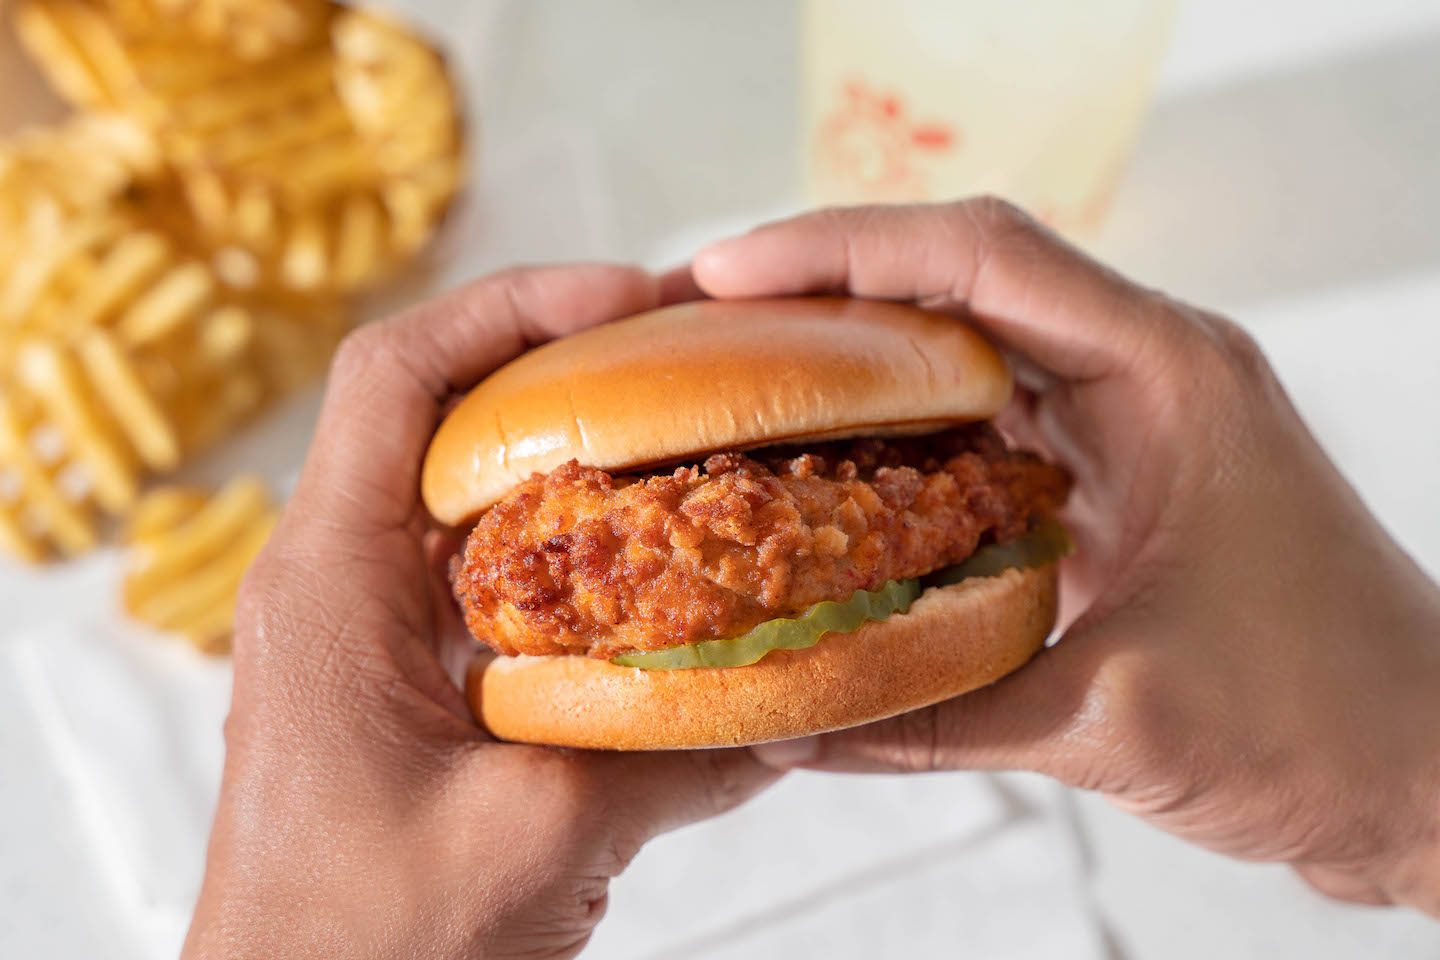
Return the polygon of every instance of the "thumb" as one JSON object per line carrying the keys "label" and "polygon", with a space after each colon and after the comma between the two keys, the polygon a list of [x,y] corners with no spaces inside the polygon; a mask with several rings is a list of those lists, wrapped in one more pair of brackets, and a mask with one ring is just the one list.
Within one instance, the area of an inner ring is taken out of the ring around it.
{"label": "thumb", "polygon": [[590,785],[581,821],[587,824],[585,832],[601,853],[601,872],[612,876],[624,869],[648,841],[665,832],[718,815],[736,807],[780,778],[783,772],[764,765],[746,748],[644,753],[604,753],[585,751],[565,751],[571,761],[584,769],[581,775]]}
{"label": "thumb", "polygon": [[991,685],[953,699],[892,718],[838,732],[754,746],[750,750],[761,763],[776,769],[802,768],[839,772],[917,772],[964,769],[1024,769],[1045,773],[1073,783],[1082,776],[1096,747],[1085,737],[1089,672],[1080,661],[1081,636],[1073,636],[1043,651],[1025,666]]}
{"label": "thumb", "polygon": [[721,814],[741,804],[779,778],[782,772],[760,762],[749,750],[738,748],[632,753],[584,753],[584,763],[593,764],[593,773],[609,787],[606,792],[619,819],[635,825],[639,842],[665,832]]}

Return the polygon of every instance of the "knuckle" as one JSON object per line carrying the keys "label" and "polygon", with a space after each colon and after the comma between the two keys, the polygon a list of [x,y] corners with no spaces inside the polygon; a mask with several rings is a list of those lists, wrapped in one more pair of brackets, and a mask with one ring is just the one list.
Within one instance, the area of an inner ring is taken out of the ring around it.
{"label": "knuckle", "polygon": [[833,204],[821,207],[813,212],[812,216],[815,220],[828,225],[843,227],[848,225],[857,220],[863,220],[873,215],[875,208],[868,206],[850,206]]}
{"label": "knuckle", "polygon": [[1163,687],[1163,678],[1156,676],[1153,661],[1136,655],[1116,655],[1109,659],[1097,673],[1090,708],[1097,719],[1113,732],[1127,739],[1167,739],[1173,719],[1167,715],[1164,698],[1153,694]]}
{"label": "knuckle", "polygon": [[940,706],[936,705],[905,713],[890,722],[888,754],[890,762],[899,770],[905,772],[927,772],[941,769],[943,748],[941,741]]}
{"label": "knuckle", "polygon": [[1198,377],[1205,402],[1193,405],[1192,409],[1212,423],[1212,435],[1217,443],[1235,445],[1250,436],[1258,417],[1275,406],[1280,389],[1261,347],[1251,335],[1236,324],[1222,318],[1206,316],[1202,327],[1203,339],[1199,348]]}
{"label": "knuckle", "polygon": [[987,262],[993,263],[1015,283],[1030,283],[1037,270],[1043,275],[1050,269],[1044,265],[1054,256],[1057,248],[1065,247],[1064,241],[1018,206],[1002,198],[988,195],[960,201],[955,205],[955,218],[950,224],[951,233],[958,236],[969,235],[964,244],[972,250],[975,258],[974,271],[977,276]]}
{"label": "knuckle", "polygon": [[1183,745],[1193,742],[1195,705],[1175,690],[1183,687],[1163,664],[1139,651],[1110,657],[1097,672],[1091,689],[1084,735],[1099,747],[1094,756],[1099,759],[1075,785],[1110,792],[1136,812],[1160,813],[1184,806],[1205,776],[1203,759]]}
{"label": "knuckle", "polygon": [[1043,236],[1046,232],[1042,225],[1021,208],[1008,200],[994,195],[981,195],[954,202],[953,208],[957,214],[976,229],[983,237],[992,238],[1011,236]]}
{"label": "knuckle", "polygon": [[393,346],[390,335],[383,324],[371,323],[360,327],[345,336],[337,349],[331,370],[332,378],[338,382],[346,382],[367,377],[377,368],[387,363],[393,355]]}
{"label": "knuckle", "polygon": [[513,288],[526,286],[531,283],[536,266],[522,264],[516,264],[507,266],[496,271],[490,275],[490,281],[495,284]]}
{"label": "knuckle", "polygon": [[[453,794],[459,804],[482,804],[485,816],[533,824],[537,832],[533,839],[570,856],[592,845],[609,827],[603,787],[574,750],[531,747],[482,745],[478,748],[466,747],[460,760],[452,765]],[[505,783],[505,789],[499,793],[473,790],[474,783]]]}
{"label": "knuckle", "polygon": [[598,782],[592,766],[584,762],[584,758],[573,751],[565,750],[548,750],[537,754],[525,775],[535,788],[525,794],[542,798],[553,807],[551,811],[553,821],[572,824],[584,821],[594,812],[605,792]]}
{"label": "knuckle", "polygon": [[524,265],[513,265],[502,269],[491,275],[490,282],[494,288],[500,290],[508,301],[514,315],[518,317],[528,317],[531,312],[528,305],[532,302],[537,280],[537,271],[541,269],[534,266]]}
{"label": "knuckle", "polygon": [[738,768],[732,756],[712,751],[697,751],[691,755],[702,790],[710,801],[710,806],[717,812],[728,810],[743,801],[748,794]]}
{"label": "knuckle", "polygon": [[1227,319],[1215,318],[1213,332],[1221,355],[1230,371],[1246,383],[1257,384],[1268,379],[1270,368],[1264,353],[1257,340],[1247,331]]}
{"label": "knuckle", "polygon": [[1179,321],[1177,328],[1182,334],[1176,341],[1185,355],[1195,359],[1204,377],[1230,385],[1257,385],[1268,379],[1270,368],[1262,349],[1251,334],[1232,320],[1163,298],[1168,306],[1168,313]]}
{"label": "knuckle", "polygon": [[245,574],[237,591],[234,623],[233,656],[238,663],[254,660],[259,645],[258,641],[266,632],[266,619],[272,606],[271,602],[281,588],[274,562],[263,552],[257,560]]}
{"label": "knuckle", "polygon": [[250,734],[252,726],[247,720],[247,714],[242,710],[232,705],[225,718],[222,725],[222,737],[228,754],[234,755],[250,744]]}
{"label": "knuckle", "polygon": [[586,862],[591,871],[604,876],[616,876],[636,855],[649,835],[646,824],[627,814],[623,801],[596,766],[580,753],[569,750],[547,750],[537,756],[520,778],[526,786],[515,795],[530,798],[527,803],[552,833],[552,842]]}
{"label": "knuckle", "polygon": [[887,212],[885,208],[873,206],[851,206],[833,205],[820,208],[811,215],[811,222],[823,234],[844,237],[849,237],[865,233],[878,225],[882,216]]}
{"label": "knuckle", "polygon": [[307,673],[306,683],[314,683],[325,670],[339,665],[315,658],[337,654],[341,646],[331,642],[337,630],[335,612],[313,599],[324,596],[330,588],[323,575],[313,568],[285,558],[283,544],[271,544],[244,577],[237,593],[233,643],[236,688],[259,692],[296,683],[298,671]]}
{"label": "knuckle", "polygon": [[498,270],[488,275],[483,282],[484,286],[492,290],[500,290],[510,297],[515,297],[518,291],[525,287],[529,282],[528,278],[531,268],[525,266],[511,265]]}
{"label": "knuckle", "polygon": [[1254,411],[1272,405],[1278,384],[1260,346],[1250,334],[1235,323],[1154,294],[1156,323],[1152,324],[1148,348],[1138,355],[1137,369],[1148,371],[1147,391],[1175,429],[1192,431],[1204,425],[1205,434],[1220,440],[1241,439]]}

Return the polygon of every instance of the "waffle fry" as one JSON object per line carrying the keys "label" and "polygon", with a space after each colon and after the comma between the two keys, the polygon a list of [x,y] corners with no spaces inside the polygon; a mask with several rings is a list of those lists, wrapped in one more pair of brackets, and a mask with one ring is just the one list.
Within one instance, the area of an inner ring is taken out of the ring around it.
{"label": "waffle fry", "polygon": [[125,33],[144,33],[158,21],[169,20],[205,42],[221,46],[238,58],[249,61],[264,60],[282,51],[310,42],[323,30],[330,13],[329,5],[319,0],[101,0],[100,5]]}
{"label": "waffle fry", "polygon": [[133,547],[147,545],[163,537],[198,511],[206,502],[208,494],[200,488],[185,486],[162,486],[149,491],[135,506],[125,519],[120,539],[123,544]]}
{"label": "waffle fry", "polygon": [[82,490],[63,480],[64,475],[51,444],[39,442],[32,432],[33,420],[19,412],[8,396],[0,395],[0,476],[4,482],[6,496],[0,510],[0,539],[12,554],[24,560],[38,562],[47,558],[54,547],[68,555],[84,552],[96,546],[97,534],[93,511]]}
{"label": "waffle fry", "polygon": [[57,127],[27,130],[0,144],[0,277],[10,275],[17,260],[38,242],[62,234],[70,222],[115,204],[140,179],[155,175],[162,166],[155,142],[141,126],[117,114],[75,116]]}
{"label": "waffle fry", "polygon": [[155,628],[184,635],[202,652],[217,654],[228,652],[238,588],[247,568],[264,545],[279,516],[258,478],[241,476],[210,497],[192,488],[157,488],[138,503],[127,525],[127,539],[133,548],[122,588],[122,600],[128,615]]}
{"label": "waffle fry", "polygon": [[[443,61],[434,50],[392,20],[322,0],[25,0],[13,17],[20,39],[59,94],[82,112],[58,126],[0,140],[0,549],[30,562],[85,551],[103,539],[113,519],[134,511],[149,478],[167,475],[196,452],[220,440],[267,403],[317,377],[350,324],[349,295],[372,288],[414,261],[439,226],[463,179],[463,139],[455,90]],[[180,523],[199,501],[176,495],[155,503],[130,533],[141,539]]]}
{"label": "waffle fry", "polygon": [[463,178],[462,140],[454,88],[440,56],[410,33],[378,15],[325,4],[298,18],[310,25],[270,54],[263,68],[206,34],[197,35],[186,20],[155,17],[152,3],[138,2],[122,17],[108,11],[118,4],[77,0],[33,0],[18,13],[23,37],[58,89],[80,106],[121,111],[151,131],[175,174],[150,194],[150,206],[163,211],[183,205],[194,245],[209,251],[218,276],[237,289],[345,293],[376,285],[413,258],[433,235]]}
{"label": "waffle fry", "polygon": [[350,12],[336,20],[332,32],[338,53],[336,83],[357,127],[374,148],[375,161],[386,177],[380,194],[391,225],[392,244],[398,249],[413,254],[429,237],[463,180],[463,144],[459,118],[461,114],[451,77],[437,54],[393,21],[374,12]]}
{"label": "waffle fry", "polygon": [[88,549],[97,541],[99,517],[123,513],[132,507],[147,476],[172,472],[184,459],[224,436],[269,401],[317,375],[347,326],[345,311],[329,303],[273,303],[231,296],[202,262],[190,258],[168,238],[119,213],[74,222],[49,244],[37,243],[0,284],[0,396],[5,397],[5,422],[0,422],[0,488],[11,491],[0,499],[0,540],[24,560],[40,559],[52,549],[67,555]]}

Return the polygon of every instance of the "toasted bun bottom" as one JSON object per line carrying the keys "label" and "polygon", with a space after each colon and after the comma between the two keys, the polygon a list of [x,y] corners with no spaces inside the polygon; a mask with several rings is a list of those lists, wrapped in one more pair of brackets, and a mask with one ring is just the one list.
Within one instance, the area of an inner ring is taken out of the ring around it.
{"label": "toasted bun bottom", "polygon": [[626,750],[694,748],[745,745],[836,730],[897,715],[982,687],[1023,665],[1042,647],[1056,620],[1058,567],[1053,565],[927,590],[906,614],[867,624],[851,634],[828,634],[810,649],[772,652],[756,664],[743,667],[645,671],[581,656],[499,657],[470,671],[466,687],[471,708],[494,735],[505,740],[575,747]]}

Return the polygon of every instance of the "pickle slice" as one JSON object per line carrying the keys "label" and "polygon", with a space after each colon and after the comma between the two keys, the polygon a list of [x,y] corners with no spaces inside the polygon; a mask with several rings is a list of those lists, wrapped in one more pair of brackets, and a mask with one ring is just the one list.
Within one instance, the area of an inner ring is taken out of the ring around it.
{"label": "pickle slice", "polygon": [[1055,562],[1072,553],[1073,546],[1061,523],[1052,519],[1041,522],[1011,543],[986,545],[960,564],[939,570],[921,579],[891,580],[875,591],[857,590],[848,600],[818,602],[796,617],[768,620],[742,635],[613,657],[612,664],[649,670],[686,669],[704,667],[736,667],[754,664],[775,649],[804,649],[815,645],[825,633],[851,633],[868,621],[881,621],[896,613],[905,613],[926,588],[952,585],[973,577],[996,576],[1008,569],[1036,567]]}
{"label": "pickle slice", "polygon": [[1020,537],[1006,544],[992,544],[982,547],[963,562],[937,571],[922,578],[924,587],[941,587],[957,584],[968,578],[996,576],[1008,569],[1022,569],[1038,567],[1057,562],[1073,552],[1073,545],[1065,529],[1058,521],[1052,518],[1041,521]]}
{"label": "pickle slice", "polygon": [[735,667],[753,664],[773,650],[807,648],[815,645],[825,632],[850,633],[868,621],[885,619],[893,614],[906,612],[922,591],[918,579],[891,580],[875,591],[858,590],[846,601],[825,601],[815,604],[794,619],[778,618],[764,622],[742,635],[615,657],[611,662],[623,666],[645,669],[682,669],[702,667]]}

